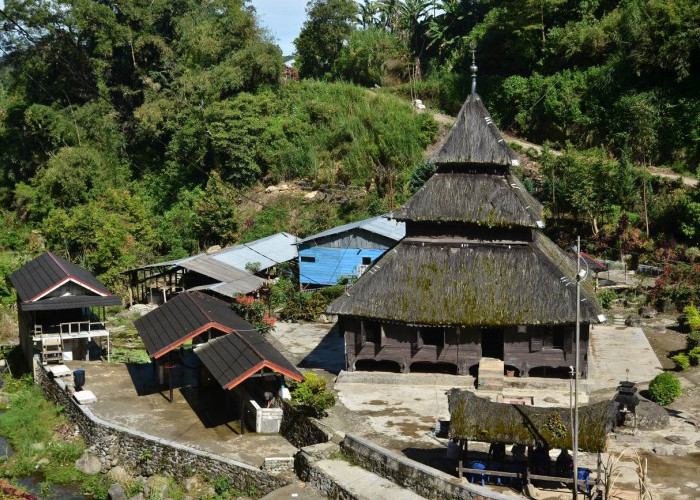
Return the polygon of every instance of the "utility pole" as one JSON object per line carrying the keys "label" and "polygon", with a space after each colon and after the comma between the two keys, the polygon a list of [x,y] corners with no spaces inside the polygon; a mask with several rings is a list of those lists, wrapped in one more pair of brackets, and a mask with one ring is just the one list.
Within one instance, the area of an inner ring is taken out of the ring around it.
{"label": "utility pole", "polygon": [[574,419],[573,434],[572,438],[573,442],[573,499],[577,500],[578,496],[578,444],[579,422],[578,393],[579,371],[580,343],[580,284],[581,280],[580,251],[580,235],[577,238],[577,246],[576,259],[577,263],[576,286],[576,315],[575,338],[574,399]]}

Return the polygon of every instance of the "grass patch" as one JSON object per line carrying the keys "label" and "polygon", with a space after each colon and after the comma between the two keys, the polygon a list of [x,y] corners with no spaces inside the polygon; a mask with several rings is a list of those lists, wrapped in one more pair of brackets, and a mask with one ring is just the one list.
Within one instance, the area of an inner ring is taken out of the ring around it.
{"label": "grass patch", "polygon": [[85,445],[82,441],[65,432],[70,426],[63,414],[63,409],[45,400],[40,389],[33,384],[30,377],[16,379],[4,374],[4,397],[0,407],[4,412],[0,417],[0,434],[6,437],[14,451],[13,455],[0,464],[0,475],[7,478],[27,477],[38,472],[43,475],[42,491],[51,492],[51,485],[58,484],[65,485],[77,483],[86,479],[85,475],[75,469],[74,464],[84,451]]}

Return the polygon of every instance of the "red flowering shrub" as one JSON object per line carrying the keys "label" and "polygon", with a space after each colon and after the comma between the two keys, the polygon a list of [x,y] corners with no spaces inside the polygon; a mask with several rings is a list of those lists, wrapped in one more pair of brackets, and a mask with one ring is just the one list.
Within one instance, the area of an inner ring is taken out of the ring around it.
{"label": "red flowering shrub", "polygon": [[690,303],[700,303],[700,264],[691,265],[679,263],[667,266],[661,276],[656,280],[655,285],[650,294],[651,299],[655,301],[671,300],[679,309]]}
{"label": "red flowering shrub", "polygon": [[274,327],[277,318],[268,315],[267,307],[262,301],[258,300],[251,296],[239,295],[234,298],[232,306],[235,311],[244,319],[257,329],[261,333],[266,333]]}

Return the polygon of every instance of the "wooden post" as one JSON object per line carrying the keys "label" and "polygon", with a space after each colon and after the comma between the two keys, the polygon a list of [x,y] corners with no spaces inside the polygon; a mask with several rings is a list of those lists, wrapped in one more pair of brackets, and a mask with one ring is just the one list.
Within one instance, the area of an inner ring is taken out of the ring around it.
{"label": "wooden post", "polygon": [[244,421],[245,413],[245,392],[241,383],[240,388],[240,397],[241,401],[240,408],[240,421],[241,435],[245,435],[245,419]]}

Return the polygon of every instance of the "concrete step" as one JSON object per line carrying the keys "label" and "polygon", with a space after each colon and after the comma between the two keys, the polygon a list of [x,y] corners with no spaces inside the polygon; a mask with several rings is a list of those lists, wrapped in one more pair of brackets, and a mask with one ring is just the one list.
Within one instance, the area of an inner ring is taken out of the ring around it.
{"label": "concrete step", "polygon": [[319,461],[314,464],[316,468],[342,488],[359,500],[420,500],[424,498],[358,466],[354,466],[345,461],[325,459]]}
{"label": "concrete step", "polygon": [[478,382],[477,388],[479,391],[496,392],[502,392],[504,385],[504,363],[502,360],[491,358],[482,358],[479,363]]}

